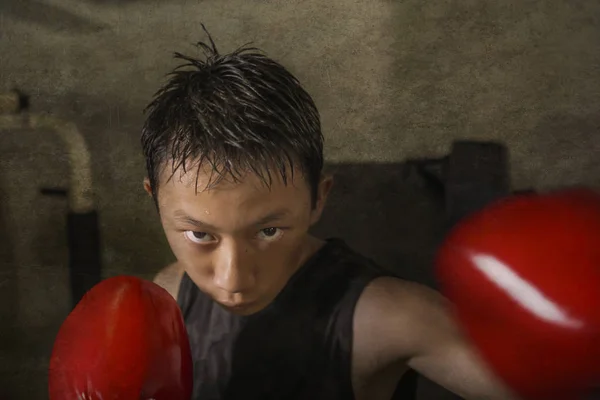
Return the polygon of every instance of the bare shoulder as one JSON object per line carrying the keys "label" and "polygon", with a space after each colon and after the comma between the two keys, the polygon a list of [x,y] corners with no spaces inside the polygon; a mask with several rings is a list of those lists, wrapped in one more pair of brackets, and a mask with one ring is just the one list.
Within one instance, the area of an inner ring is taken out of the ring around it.
{"label": "bare shoulder", "polygon": [[353,380],[357,399],[391,398],[382,395],[372,396],[379,387],[375,384],[383,377],[397,378],[409,367],[464,398],[509,399],[515,398],[494,376],[462,333],[453,318],[453,309],[448,301],[439,293],[425,286],[392,278],[382,278],[374,281],[366,288],[358,302],[354,317],[354,327],[353,362],[363,370],[355,370],[353,364]]}
{"label": "bare shoulder", "polygon": [[408,281],[393,277],[382,277],[372,281],[364,290],[359,301],[366,305],[374,302],[378,306],[393,306],[397,311],[402,301],[402,309],[409,311],[411,307],[422,306],[426,303],[433,305],[439,305],[443,306],[447,304],[443,297],[436,291],[418,283]]}
{"label": "bare shoulder", "polygon": [[[393,391],[398,378],[408,369],[407,362],[432,341],[436,332],[450,333],[452,326],[446,312],[447,302],[439,293],[423,285],[391,277],[382,277],[371,282],[364,290],[356,306],[353,327],[354,334],[353,347],[353,383],[357,398],[374,398],[375,391],[384,390]],[[387,398],[387,393],[377,393],[376,397]],[[389,377],[389,383],[384,381]]]}
{"label": "bare shoulder", "polygon": [[176,299],[178,294],[179,288],[184,272],[183,268],[177,261],[160,270],[156,275],[152,281],[157,284],[166,290]]}
{"label": "bare shoulder", "polygon": [[415,336],[420,337],[425,332],[419,332],[420,328],[441,328],[448,320],[448,311],[449,303],[440,293],[423,285],[391,277],[383,277],[375,280],[368,285],[363,292],[357,304],[355,314],[355,331],[363,331],[375,327],[383,332],[388,332],[396,338],[393,342],[398,342],[397,337],[401,334],[411,339]]}

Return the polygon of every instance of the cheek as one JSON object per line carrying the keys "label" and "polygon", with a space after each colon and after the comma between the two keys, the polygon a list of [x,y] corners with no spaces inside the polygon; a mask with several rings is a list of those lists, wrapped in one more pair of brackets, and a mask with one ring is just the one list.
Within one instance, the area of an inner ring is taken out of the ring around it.
{"label": "cheek", "polygon": [[197,251],[193,251],[193,246],[185,243],[178,243],[177,248],[173,248],[173,252],[177,258],[178,262],[182,265],[184,270],[195,284],[203,291],[208,293],[211,292],[212,260],[208,254],[202,254]]}
{"label": "cheek", "polygon": [[300,237],[296,240],[282,241],[276,244],[266,251],[261,254],[259,262],[259,271],[269,271],[263,275],[277,276],[287,272],[297,266],[303,252],[303,242]]}
{"label": "cheek", "polygon": [[188,245],[185,238],[181,232],[165,231],[166,238],[173,252],[178,260],[181,261],[180,258],[184,253],[187,249]]}
{"label": "cheek", "polygon": [[185,270],[190,277],[203,275],[210,264],[210,259],[206,254],[202,255],[197,247],[192,244],[187,240],[182,232],[171,232],[166,233],[167,240],[175,257],[180,264],[183,265]]}
{"label": "cheek", "polygon": [[190,278],[201,291],[210,295],[214,290],[214,288],[207,273],[207,268],[199,267],[196,265],[191,266],[183,266],[186,272]]}

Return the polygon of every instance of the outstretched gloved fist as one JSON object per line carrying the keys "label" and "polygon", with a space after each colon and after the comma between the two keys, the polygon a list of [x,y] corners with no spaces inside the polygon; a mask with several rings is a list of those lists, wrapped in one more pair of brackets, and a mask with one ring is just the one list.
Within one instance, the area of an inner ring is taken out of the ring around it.
{"label": "outstretched gloved fist", "polygon": [[88,292],[63,323],[54,344],[49,371],[49,400],[101,400],[112,399],[135,400],[190,400],[192,388],[192,365],[189,343],[182,317],[176,302],[165,290],[152,282],[133,277],[121,276],[102,281]]}
{"label": "outstretched gloved fist", "polygon": [[585,394],[588,389],[600,383],[600,194],[588,189],[571,189],[552,193],[517,196],[503,200],[466,219],[454,229],[440,249],[437,260],[437,274],[444,293],[455,305],[457,319],[468,337],[491,368],[516,394],[527,400],[574,399]]}

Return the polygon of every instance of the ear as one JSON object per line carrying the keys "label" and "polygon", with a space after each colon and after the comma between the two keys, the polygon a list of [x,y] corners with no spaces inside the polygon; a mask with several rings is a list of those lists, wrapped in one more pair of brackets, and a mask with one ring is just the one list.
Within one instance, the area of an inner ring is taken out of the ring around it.
{"label": "ear", "polygon": [[311,225],[313,225],[319,221],[325,207],[329,194],[334,182],[333,176],[329,175],[322,177],[318,187],[317,194],[316,203],[311,215]]}
{"label": "ear", "polygon": [[144,189],[149,196],[152,197],[153,197],[152,186],[151,188],[150,182],[148,177],[144,178],[143,183]]}

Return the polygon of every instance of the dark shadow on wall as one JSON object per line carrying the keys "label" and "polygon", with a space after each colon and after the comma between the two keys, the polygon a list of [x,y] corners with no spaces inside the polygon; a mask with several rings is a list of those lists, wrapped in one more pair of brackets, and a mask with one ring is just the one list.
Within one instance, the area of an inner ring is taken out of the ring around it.
{"label": "dark shadow on wall", "polygon": [[3,322],[0,328],[0,369],[0,399],[16,398],[12,390],[10,378],[13,372],[11,369],[10,356],[21,332],[18,325],[17,312],[19,308],[19,301],[17,281],[17,266],[15,262],[13,236],[9,225],[7,216],[8,212],[6,186],[1,173],[0,176],[0,317]]}
{"label": "dark shadow on wall", "polygon": [[341,237],[356,250],[396,273],[399,277],[433,286],[431,259],[444,228],[444,211],[441,203],[425,185],[419,185],[415,178],[406,176],[406,165],[402,163],[378,164],[346,164],[329,165],[327,169],[334,175],[334,186],[322,219],[314,229],[314,233],[322,237]]}
{"label": "dark shadow on wall", "polygon": [[[12,329],[16,321],[16,311],[18,308],[18,303],[17,289],[15,284],[16,278],[16,269],[14,264],[13,243],[13,237],[10,232],[10,228],[7,224],[7,220],[6,216],[9,211],[4,200],[6,190],[3,181],[1,174],[0,177],[0,315],[4,322],[2,329],[9,329],[8,334],[13,334]],[[4,345],[6,341],[0,341]],[[6,336],[2,335],[3,339]]]}

